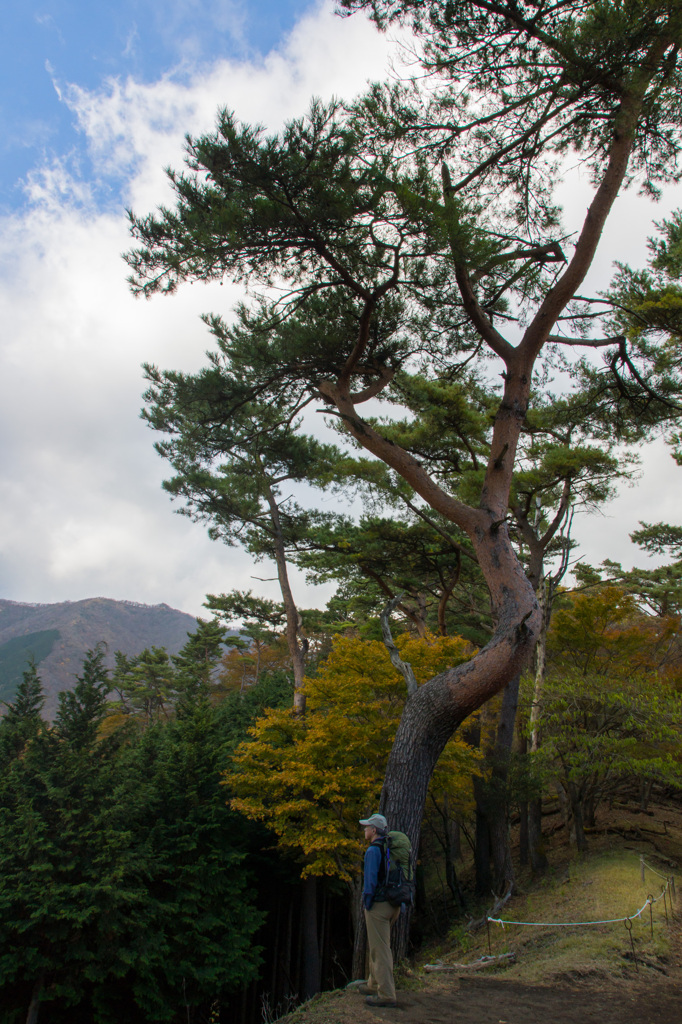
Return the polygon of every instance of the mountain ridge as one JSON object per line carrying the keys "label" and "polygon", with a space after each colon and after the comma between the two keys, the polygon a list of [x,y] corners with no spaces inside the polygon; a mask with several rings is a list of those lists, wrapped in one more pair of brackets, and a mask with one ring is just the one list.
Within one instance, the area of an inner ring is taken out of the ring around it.
{"label": "mountain ridge", "polygon": [[[170,654],[176,654],[184,646],[188,634],[196,630],[197,618],[163,603],[150,605],[131,600],[98,597],[52,603],[32,603],[0,599],[0,701],[11,702],[26,662],[18,658],[17,648],[25,648],[27,658],[31,651],[31,637],[36,636],[36,647],[43,651],[47,648],[46,635],[56,633],[48,653],[36,658],[46,698],[45,713],[48,718],[53,718],[58,705],[58,693],[75,685],[85,652],[100,643],[106,644],[106,665],[113,668],[115,651],[120,650],[131,658],[150,646],[165,647]],[[25,637],[26,644],[16,642]]]}

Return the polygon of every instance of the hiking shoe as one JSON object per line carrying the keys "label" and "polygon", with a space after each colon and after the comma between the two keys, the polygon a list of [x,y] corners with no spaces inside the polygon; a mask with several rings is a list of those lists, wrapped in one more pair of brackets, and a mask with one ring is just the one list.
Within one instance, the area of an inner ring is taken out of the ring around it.
{"label": "hiking shoe", "polygon": [[361,982],[357,987],[357,991],[361,994],[366,996],[375,995],[377,994],[375,989],[371,989],[366,982]]}
{"label": "hiking shoe", "polygon": [[388,1007],[393,1008],[397,1007],[397,1001],[383,998],[376,995],[368,995],[365,1001],[368,1006],[377,1007]]}

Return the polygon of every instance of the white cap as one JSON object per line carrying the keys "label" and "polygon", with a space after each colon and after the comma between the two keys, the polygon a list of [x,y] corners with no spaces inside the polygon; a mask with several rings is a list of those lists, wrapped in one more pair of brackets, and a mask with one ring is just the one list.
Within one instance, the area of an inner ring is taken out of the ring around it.
{"label": "white cap", "polygon": [[359,823],[364,826],[372,826],[378,829],[387,830],[388,826],[387,820],[383,815],[376,813],[371,815],[368,819],[360,820]]}

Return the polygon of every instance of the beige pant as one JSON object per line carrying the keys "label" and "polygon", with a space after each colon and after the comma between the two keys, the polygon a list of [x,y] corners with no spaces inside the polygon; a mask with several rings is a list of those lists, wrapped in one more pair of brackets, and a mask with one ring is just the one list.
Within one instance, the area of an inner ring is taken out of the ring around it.
{"label": "beige pant", "polygon": [[369,910],[365,910],[369,951],[369,972],[367,984],[380,998],[396,1001],[393,973],[393,960],[390,942],[391,926],[399,916],[400,908],[391,906],[388,902],[375,902]]}

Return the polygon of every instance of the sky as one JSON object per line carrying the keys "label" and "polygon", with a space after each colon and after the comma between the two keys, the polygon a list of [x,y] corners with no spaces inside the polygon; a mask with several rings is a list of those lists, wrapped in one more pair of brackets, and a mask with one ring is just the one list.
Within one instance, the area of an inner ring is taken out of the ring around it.
{"label": "sky", "polygon": [[[77,0],[24,1],[4,11],[0,48],[0,504],[0,597],[42,603],[99,596],[170,605],[200,615],[205,595],[238,588],[278,597],[271,567],[253,564],[245,552],[209,540],[204,527],[176,514],[161,486],[166,467],[153,450],[154,435],[140,419],[143,361],[190,372],[203,366],[210,338],[198,315],[209,310],[226,314],[241,296],[235,286],[184,286],[175,296],[136,301],[129,293],[121,253],[130,246],[125,208],[142,214],[171,199],[162,168],[181,165],[184,134],[211,130],[219,107],[232,108],[243,121],[264,123],[271,131],[306,110],[311,96],[352,98],[368,81],[384,77],[397,46],[361,16],[338,19],[331,4],[298,0],[123,0],[93,4]],[[679,522],[680,473],[661,441],[643,452],[644,473],[600,516],[575,521],[582,556],[596,564],[608,556],[629,565],[639,556],[627,536],[640,520]],[[620,200],[605,235],[590,287],[605,287],[615,258],[641,264],[652,222],[682,203],[681,189],[670,189],[657,207],[632,195]],[[589,184],[573,173],[560,191],[569,224],[578,219],[589,201]],[[302,605],[323,605],[331,592],[325,587],[312,589],[294,572],[295,593]]]}

